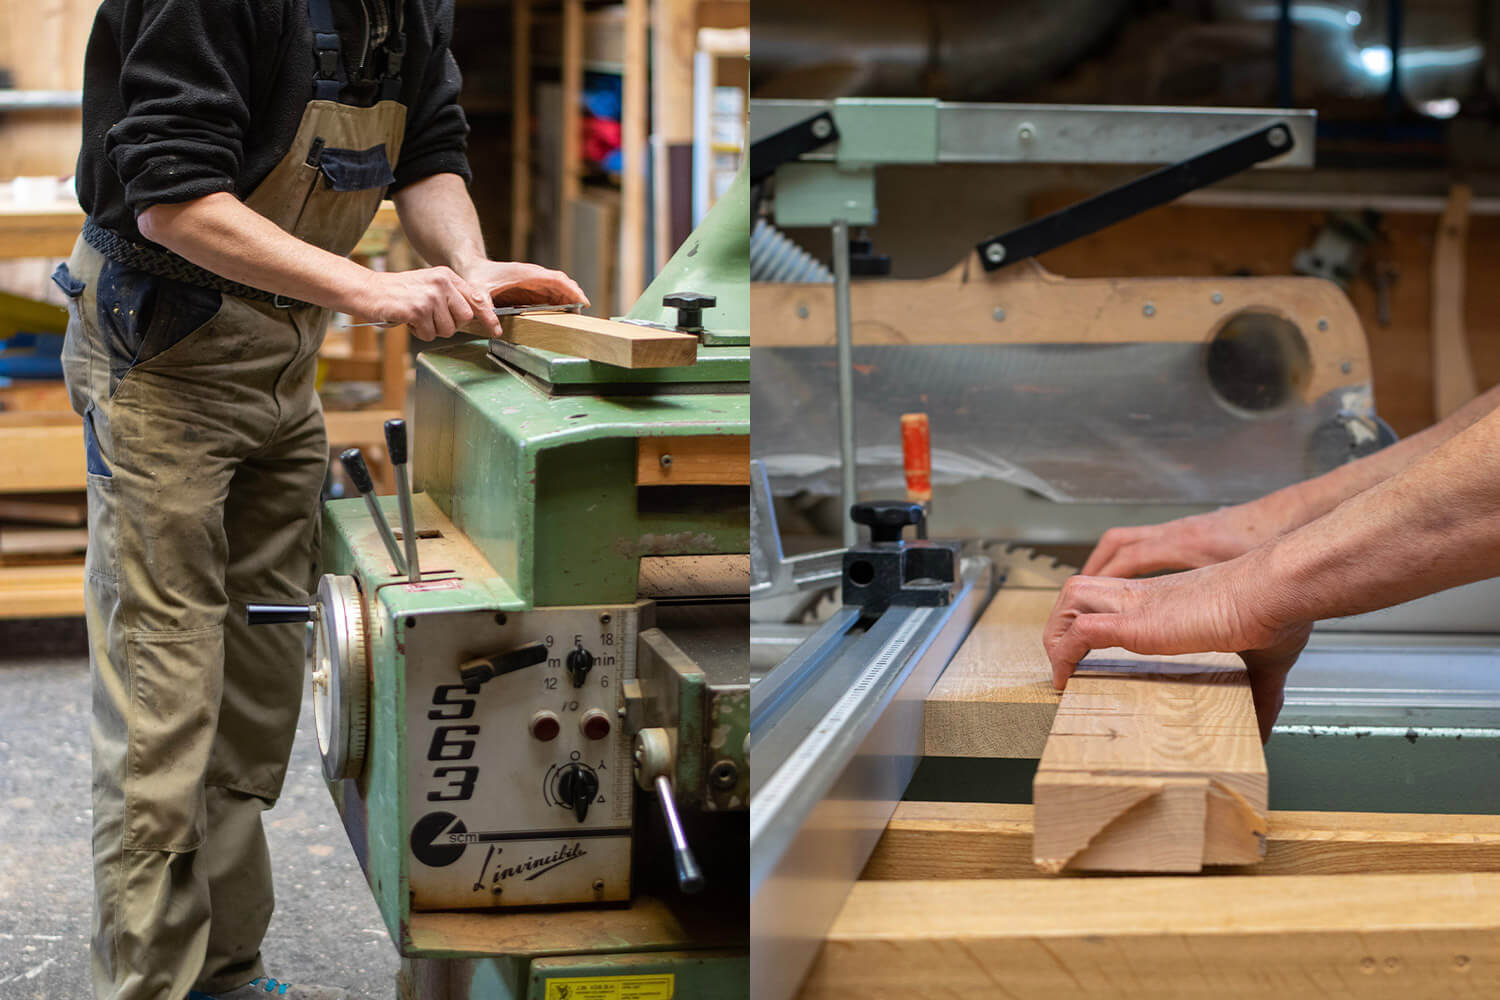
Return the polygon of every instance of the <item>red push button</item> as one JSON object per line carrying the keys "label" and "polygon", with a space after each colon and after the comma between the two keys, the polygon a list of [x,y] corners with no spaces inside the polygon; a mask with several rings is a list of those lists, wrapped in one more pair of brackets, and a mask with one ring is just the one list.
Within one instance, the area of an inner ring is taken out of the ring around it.
{"label": "red push button", "polygon": [[585,737],[591,740],[600,740],[606,738],[611,732],[611,724],[607,715],[600,710],[594,709],[585,713],[580,720],[580,727]]}
{"label": "red push button", "polygon": [[539,711],[531,719],[531,732],[534,738],[543,742],[547,742],[556,738],[560,732],[560,723],[558,717],[550,711]]}

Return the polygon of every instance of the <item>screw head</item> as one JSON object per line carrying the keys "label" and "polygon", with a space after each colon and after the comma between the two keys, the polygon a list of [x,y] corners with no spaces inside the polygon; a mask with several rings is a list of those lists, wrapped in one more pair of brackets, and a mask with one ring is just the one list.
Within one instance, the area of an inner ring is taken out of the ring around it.
{"label": "screw head", "polygon": [[600,614],[599,619],[602,624],[609,624],[613,617],[607,612]]}
{"label": "screw head", "polygon": [[809,308],[804,304],[799,304],[796,309],[797,318],[806,319],[809,315]]}
{"label": "screw head", "polygon": [[665,453],[660,456],[659,462],[662,468],[666,469],[671,467],[673,460],[670,454]]}
{"label": "screw head", "polygon": [[832,128],[831,123],[828,119],[820,118],[812,123],[811,132],[816,138],[825,139],[831,134]]}
{"label": "screw head", "polygon": [[1217,305],[1223,303],[1223,293],[1215,291],[1212,296],[1212,302]]}
{"label": "screw head", "polygon": [[1000,307],[996,307],[993,312],[993,319],[997,322],[1003,322],[1006,318],[1006,312],[1004,308]]}
{"label": "screw head", "polygon": [[605,888],[605,882],[600,878],[592,883],[593,891],[602,893]]}
{"label": "screw head", "polygon": [[1321,331],[1326,331],[1329,326],[1328,320],[1325,318],[1320,318],[1317,323],[1317,328]]}
{"label": "screw head", "polygon": [[1035,128],[1033,124],[1029,122],[1024,122],[1019,125],[1017,132],[1018,139],[1023,142],[1031,142],[1035,137]]}
{"label": "screw head", "polygon": [[1289,135],[1284,126],[1278,126],[1270,131],[1267,137],[1268,141],[1273,148],[1280,148],[1286,145],[1289,140]]}
{"label": "screw head", "polygon": [[1352,363],[1346,360],[1341,363],[1341,371],[1345,374],[1352,372]]}
{"label": "screw head", "polygon": [[1149,318],[1154,316],[1156,311],[1154,304],[1147,302],[1143,308],[1143,314]]}
{"label": "screw head", "polygon": [[985,248],[985,257],[990,263],[999,264],[1006,258],[1006,249],[1002,244],[996,243],[992,243]]}

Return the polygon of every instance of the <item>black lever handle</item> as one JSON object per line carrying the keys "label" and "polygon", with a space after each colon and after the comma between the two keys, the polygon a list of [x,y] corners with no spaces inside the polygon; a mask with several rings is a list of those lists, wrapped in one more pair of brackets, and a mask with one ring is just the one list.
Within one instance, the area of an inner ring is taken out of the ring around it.
{"label": "black lever handle", "polygon": [[358,448],[348,448],[340,454],[340,461],[353,484],[360,494],[370,494],[373,490],[373,483],[367,466],[361,452]]}
{"label": "black lever handle", "polygon": [[246,622],[251,626],[313,621],[317,606],[305,604],[280,605],[272,604],[248,604],[246,608]]}
{"label": "black lever handle", "polygon": [[393,465],[405,465],[407,461],[407,437],[405,421],[399,418],[394,418],[384,422],[384,430],[390,459]]}

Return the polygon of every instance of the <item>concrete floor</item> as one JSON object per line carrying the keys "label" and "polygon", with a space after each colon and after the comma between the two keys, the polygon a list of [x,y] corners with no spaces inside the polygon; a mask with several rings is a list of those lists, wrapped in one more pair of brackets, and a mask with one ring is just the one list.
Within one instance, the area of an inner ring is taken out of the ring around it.
{"label": "concrete floor", "polygon": [[[81,621],[0,622],[0,1000],[83,1000],[90,995],[88,945],[91,917],[89,695],[88,663]],[[348,986],[360,1000],[392,1000],[398,959],[321,779],[308,688],[283,798],[267,816],[278,903],[263,949],[270,974],[288,981]]]}

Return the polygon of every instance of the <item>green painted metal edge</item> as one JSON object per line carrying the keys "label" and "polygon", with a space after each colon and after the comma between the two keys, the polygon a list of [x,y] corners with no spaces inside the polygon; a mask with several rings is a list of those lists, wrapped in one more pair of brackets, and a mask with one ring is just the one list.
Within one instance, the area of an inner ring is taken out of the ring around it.
{"label": "green painted metal edge", "polygon": [[841,218],[851,225],[873,225],[877,220],[875,197],[875,173],[873,167],[845,168],[833,163],[813,162],[794,162],[783,165],[776,173],[776,195],[774,208],[777,224],[784,227],[809,226],[826,226]]}
{"label": "green painted metal edge", "polygon": [[623,385],[668,385],[748,382],[750,377],[750,353],[747,345],[729,346],[700,345],[696,365],[643,369],[629,369],[568,355],[496,341],[492,343],[491,350],[506,362],[551,385],[560,386],[598,385],[604,388]]}
{"label": "green painted metal edge", "polygon": [[749,280],[750,190],[747,158],[731,185],[626,314],[626,318],[675,327],[678,312],[662,304],[664,296],[679,292],[696,292],[716,295],[716,305],[703,314],[705,328],[725,334],[750,334],[750,287]]}
{"label": "green painted metal edge", "polygon": [[[838,131],[837,162],[844,167],[866,164],[937,163],[939,148],[939,101],[932,99],[874,99],[846,98],[835,101],[833,115]],[[777,198],[782,197],[778,186]]]}

